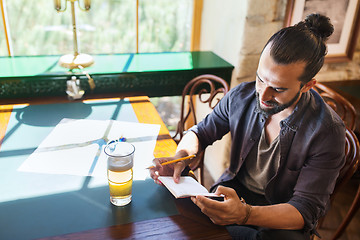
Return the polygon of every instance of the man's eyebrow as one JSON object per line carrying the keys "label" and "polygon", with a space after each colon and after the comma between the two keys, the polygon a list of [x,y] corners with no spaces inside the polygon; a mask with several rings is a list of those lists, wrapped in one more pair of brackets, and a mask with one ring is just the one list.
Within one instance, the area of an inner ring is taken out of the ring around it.
{"label": "man's eyebrow", "polygon": [[256,70],[256,75],[263,83],[263,79],[259,76],[257,71]]}
{"label": "man's eyebrow", "polygon": [[[277,90],[284,90],[282,91],[288,90],[288,88],[278,87],[270,87]],[[262,78],[259,76],[257,70],[256,72],[256,76],[261,80],[259,81],[264,82]]]}

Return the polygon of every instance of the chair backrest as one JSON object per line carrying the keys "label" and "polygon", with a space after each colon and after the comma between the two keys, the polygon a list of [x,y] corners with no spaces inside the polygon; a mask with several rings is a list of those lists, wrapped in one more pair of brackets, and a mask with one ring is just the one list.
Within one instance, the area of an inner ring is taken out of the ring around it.
{"label": "chair backrest", "polygon": [[356,120],[356,111],[353,105],[346,99],[338,93],[332,89],[320,83],[316,83],[316,84],[313,88],[317,91],[327,104],[331,106],[343,120],[347,127],[353,131],[355,130]]}
{"label": "chair backrest", "polygon": [[[208,74],[204,74],[206,75],[201,75],[193,79],[186,84],[182,93],[181,112],[180,119],[178,123],[176,132],[173,138],[177,143],[181,140],[184,134],[188,127],[198,123],[196,118],[195,107],[194,101],[196,100],[196,95],[201,103],[207,103],[212,110],[220,100],[220,96],[217,97],[218,93],[223,93],[224,96],[229,90],[229,86],[227,82],[223,79],[214,75]],[[194,176],[192,171],[198,170],[198,179],[201,184],[204,184],[204,151],[203,151],[197,155],[195,160],[189,165],[190,169],[192,170],[190,176]],[[186,123],[191,122],[191,125]],[[188,102],[186,106],[186,101]]]}
{"label": "chair backrest", "polygon": [[[215,105],[213,99],[220,93],[226,94],[229,90],[229,86],[227,82],[223,79],[214,75],[208,74],[204,74],[206,75],[201,75],[193,79],[186,84],[182,93],[181,111],[180,118],[178,123],[176,132],[173,138],[177,142],[181,140],[183,136],[186,129],[186,123],[192,116],[193,124],[197,124],[197,121],[195,113],[194,97],[192,96],[198,95],[198,99],[203,103],[208,103],[210,108],[213,109],[220,100],[220,97],[216,99]],[[188,104],[186,107],[186,101],[188,98]]]}
{"label": "chair backrest", "polygon": [[340,171],[339,176],[336,182],[335,188],[331,198],[332,201],[337,192],[347,183],[357,170],[359,166],[359,151],[360,147],[359,146],[359,142],[356,136],[353,131],[348,128],[346,128],[346,134],[345,139],[346,137],[345,150],[345,163],[341,170]]}

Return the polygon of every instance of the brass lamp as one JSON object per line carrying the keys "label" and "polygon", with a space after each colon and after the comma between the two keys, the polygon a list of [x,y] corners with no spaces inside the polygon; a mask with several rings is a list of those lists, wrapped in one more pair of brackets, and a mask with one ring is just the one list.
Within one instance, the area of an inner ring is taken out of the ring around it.
{"label": "brass lamp", "polygon": [[75,2],[78,1],[78,5],[81,10],[86,11],[90,10],[91,0],[83,0],[83,7],[80,3],[80,0],[64,0],[62,4],[62,0],[54,0],[54,5],[57,12],[62,12],[66,11],[67,7],[67,1],[71,2],[72,23],[73,27],[73,40],[74,54],[67,54],[60,57],[58,64],[63,67],[70,69],[81,68],[85,68],[93,64],[94,62],[93,58],[87,54],[79,53],[78,48],[77,32],[76,25]]}

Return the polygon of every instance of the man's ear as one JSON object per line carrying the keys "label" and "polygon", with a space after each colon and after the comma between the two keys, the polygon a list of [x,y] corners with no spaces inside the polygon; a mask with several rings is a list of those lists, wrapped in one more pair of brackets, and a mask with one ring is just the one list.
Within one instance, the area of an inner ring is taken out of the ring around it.
{"label": "man's ear", "polygon": [[312,79],[304,85],[301,90],[302,93],[304,93],[310,90],[316,83],[316,79]]}

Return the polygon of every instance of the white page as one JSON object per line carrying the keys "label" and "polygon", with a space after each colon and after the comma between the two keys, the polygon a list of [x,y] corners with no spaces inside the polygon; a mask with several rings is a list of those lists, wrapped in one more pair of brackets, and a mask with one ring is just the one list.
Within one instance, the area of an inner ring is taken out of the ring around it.
{"label": "white page", "polygon": [[158,133],[160,129],[160,125],[115,121],[109,120],[105,121],[99,120],[84,120],[63,119],[42,142],[39,146],[24,162],[19,168],[19,171],[56,174],[64,174],[86,176],[97,176],[106,177],[107,159],[104,152],[104,148],[109,140],[117,139],[124,137],[135,146],[134,167],[134,180],[145,179],[149,172],[145,168],[152,163],[153,153],[155,146]]}
{"label": "white page", "polygon": [[218,196],[213,193],[209,193],[208,190],[193,178],[189,176],[186,176],[180,177],[179,183],[175,183],[173,179],[173,177],[160,176],[158,179],[164,184],[173,195],[177,198],[193,196],[201,195],[208,196]]}

